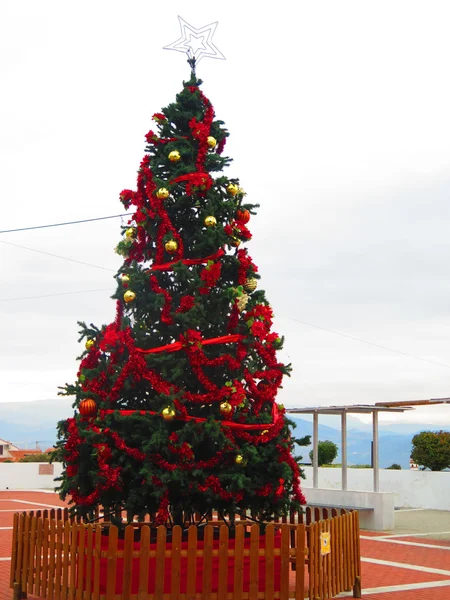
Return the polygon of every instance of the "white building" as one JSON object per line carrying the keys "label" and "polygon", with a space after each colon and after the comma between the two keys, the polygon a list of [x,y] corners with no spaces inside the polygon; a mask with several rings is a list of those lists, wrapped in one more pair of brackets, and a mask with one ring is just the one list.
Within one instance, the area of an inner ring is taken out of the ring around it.
{"label": "white building", "polygon": [[10,442],[7,441],[0,438],[0,459],[8,459],[12,458],[11,451],[17,451],[20,449],[14,445]]}

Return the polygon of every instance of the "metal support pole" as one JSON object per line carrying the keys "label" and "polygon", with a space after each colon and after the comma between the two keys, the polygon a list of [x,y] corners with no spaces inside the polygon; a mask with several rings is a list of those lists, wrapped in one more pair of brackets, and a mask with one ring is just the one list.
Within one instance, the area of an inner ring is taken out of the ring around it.
{"label": "metal support pole", "polygon": [[374,410],[372,415],[373,419],[373,474],[374,488],[374,492],[379,492],[379,455],[378,432],[378,411]]}
{"label": "metal support pole", "polygon": [[345,410],[341,414],[341,452],[342,474],[342,490],[347,490],[347,414]]}
{"label": "metal support pole", "polygon": [[314,411],[313,416],[313,488],[318,488],[319,479],[318,462],[318,413]]}

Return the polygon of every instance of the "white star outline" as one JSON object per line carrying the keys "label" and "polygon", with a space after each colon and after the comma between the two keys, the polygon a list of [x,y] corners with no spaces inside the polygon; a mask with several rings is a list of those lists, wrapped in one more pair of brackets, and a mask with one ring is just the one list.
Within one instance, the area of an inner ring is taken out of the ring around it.
{"label": "white star outline", "polygon": [[197,65],[203,57],[225,60],[225,56],[221,53],[213,43],[212,39],[219,22],[212,23],[201,28],[195,28],[190,25],[179,16],[178,16],[181,32],[181,37],[170,45],[164,47],[164,49],[173,50],[180,52],[186,53],[189,59],[195,58]]}

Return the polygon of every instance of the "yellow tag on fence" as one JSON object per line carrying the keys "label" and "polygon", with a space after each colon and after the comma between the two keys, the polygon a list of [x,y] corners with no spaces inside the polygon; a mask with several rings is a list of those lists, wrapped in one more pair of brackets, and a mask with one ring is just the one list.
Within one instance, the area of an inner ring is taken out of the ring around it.
{"label": "yellow tag on fence", "polygon": [[331,552],[330,533],[331,532],[322,532],[320,536],[321,550],[321,555],[326,555],[330,553]]}

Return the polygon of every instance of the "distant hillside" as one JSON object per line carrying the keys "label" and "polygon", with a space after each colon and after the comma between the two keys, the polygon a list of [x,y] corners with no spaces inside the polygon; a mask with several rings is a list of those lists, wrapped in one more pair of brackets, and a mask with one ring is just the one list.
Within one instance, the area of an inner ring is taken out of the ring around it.
{"label": "distant hillside", "polygon": [[[414,434],[420,431],[439,429],[426,424],[406,425],[406,433],[401,432],[403,424],[399,424],[400,433],[395,432],[397,425],[392,425],[379,427],[379,459],[381,468],[386,468],[394,462],[400,464],[403,468],[408,469],[412,446],[411,441]],[[371,464],[371,453],[372,429],[364,431],[352,428],[347,431],[347,456],[349,465]],[[330,440],[337,444],[339,452],[336,462],[340,462],[341,456],[341,434],[340,430],[321,424],[319,419],[319,440]],[[312,435],[313,427],[312,423],[303,419],[289,415],[289,418],[297,424],[294,434],[297,438],[307,435]],[[297,447],[296,453],[302,455],[304,462],[309,462],[309,453],[313,446],[306,447]],[[450,429],[450,425],[442,424],[439,428]]]}
{"label": "distant hillside", "polygon": [[[73,416],[72,401],[65,398],[61,399],[21,403],[0,403],[0,438],[16,443],[21,448],[34,448],[36,444],[42,448],[52,446],[56,440],[56,425],[58,421]],[[427,424],[393,424],[386,426],[380,426],[380,465],[383,469],[395,462],[408,469],[411,449],[411,440],[414,433],[424,430],[439,429]],[[354,418],[348,421],[350,426],[347,435],[349,464],[371,464],[372,428],[359,422]],[[321,423],[319,419],[319,440],[330,440],[336,443],[340,452],[341,430]],[[289,415],[290,419],[297,424],[294,434],[297,438],[312,434],[313,426],[311,421]],[[309,462],[310,447],[297,447],[297,454],[302,454],[304,462]],[[441,424],[439,428],[449,429],[450,424]],[[339,453],[337,462],[341,462]]]}
{"label": "distant hillside", "polygon": [[37,445],[43,449],[52,446],[56,440],[56,425],[58,421],[73,416],[72,401],[65,398],[58,400],[51,400],[35,402],[9,403],[0,403],[0,438],[14,443],[22,448],[33,448]]}

